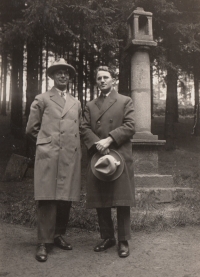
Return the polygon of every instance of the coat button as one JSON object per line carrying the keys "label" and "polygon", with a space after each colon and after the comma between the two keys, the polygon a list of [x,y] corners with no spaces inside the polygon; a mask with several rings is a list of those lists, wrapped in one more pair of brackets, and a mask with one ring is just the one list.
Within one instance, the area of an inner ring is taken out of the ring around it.
{"label": "coat button", "polygon": [[100,125],[100,121],[97,121],[97,124]]}
{"label": "coat button", "polygon": [[113,121],[113,119],[108,120],[110,121],[111,124]]}
{"label": "coat button", "polygon": [[74,120],[75,124],[77,121],[78,120]]}
{"label": "coat button", "polygon": [[64,131],[61,131],[61,134],[64,134]]}

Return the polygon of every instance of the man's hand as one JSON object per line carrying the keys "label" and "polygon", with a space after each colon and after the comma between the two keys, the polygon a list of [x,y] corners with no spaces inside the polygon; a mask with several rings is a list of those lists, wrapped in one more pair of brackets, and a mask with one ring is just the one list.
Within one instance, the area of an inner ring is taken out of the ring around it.
{"label": "man's hand", "polygon": [[111,144],[113,141],[112,137],[108,136],[110,137],[108,137],[105,139],[103,139],[95,143],[96,145],[97,150],[102,154],[104,155],[109,154],[109,150],[108,148]]}
{"label": "man's hand", "polygon": [[107,147],[107,149],[100,151],[99,150],[100,154],[105,155],[107,155],[111,152],[110,151]]}

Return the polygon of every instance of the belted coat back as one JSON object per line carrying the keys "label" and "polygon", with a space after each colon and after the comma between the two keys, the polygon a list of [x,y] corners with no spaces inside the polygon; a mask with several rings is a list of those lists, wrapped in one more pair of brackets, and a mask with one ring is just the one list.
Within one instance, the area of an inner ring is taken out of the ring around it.
{"label": "belted coat back", "polygon": [[56,200],[79,201],[80,195],[81,182],[80,178],[81,174],[81,153],[79,127],[81,120],[81,103],[67,92],[67,98],[65,103],[54,86],[51,90],[39,95],[37,95],[31,106],[30,116],[27,124],[26,133],[27,135],[36,140],[36,151],[34,175],[34,194],[36,200]]}
{"label": "belted coat back", "polygon": [[109,136],[113,138],[114,142],[110,145],[110,149],[116,150],[123,157],[125,164],[124,170],[121,176],[116,180],[109,182],[99,180],[92,172],[90,162],[88,166],[87,179],[87,208],[115,207],[118,206],[134,206],[135,204],[134,174],[133,165],[132,144],[131,139],[133,136],[135,131],[134,124],[134,110],[131,98],[123,95],[119,94],[113,89],[109,95],[105,99],[101,96],[88,103],[85,108],[82,129],[82,134],[84,142],[88,150],[90,157],[97,151],[94,143]]}

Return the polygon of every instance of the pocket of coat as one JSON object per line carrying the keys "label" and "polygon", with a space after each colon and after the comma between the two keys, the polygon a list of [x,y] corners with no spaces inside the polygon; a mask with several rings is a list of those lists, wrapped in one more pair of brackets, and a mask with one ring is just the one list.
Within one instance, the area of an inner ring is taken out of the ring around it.
{"label": "pocket of coat", "polygon": [[50,136],[48,137],[42,138],[38,138],[36,144],[36,145],[47,144],[51,142],[52,141],[52,137]]}

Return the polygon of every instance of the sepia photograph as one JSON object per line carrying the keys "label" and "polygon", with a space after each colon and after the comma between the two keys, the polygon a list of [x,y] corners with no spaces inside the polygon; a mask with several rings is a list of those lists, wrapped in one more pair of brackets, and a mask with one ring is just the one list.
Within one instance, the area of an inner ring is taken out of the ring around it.
{"label": "sepia photograph", "polygon": [[200,78],[200,0],[0,0],[0,7],[0,276],[15,277],[134,277],[200,277]]}

